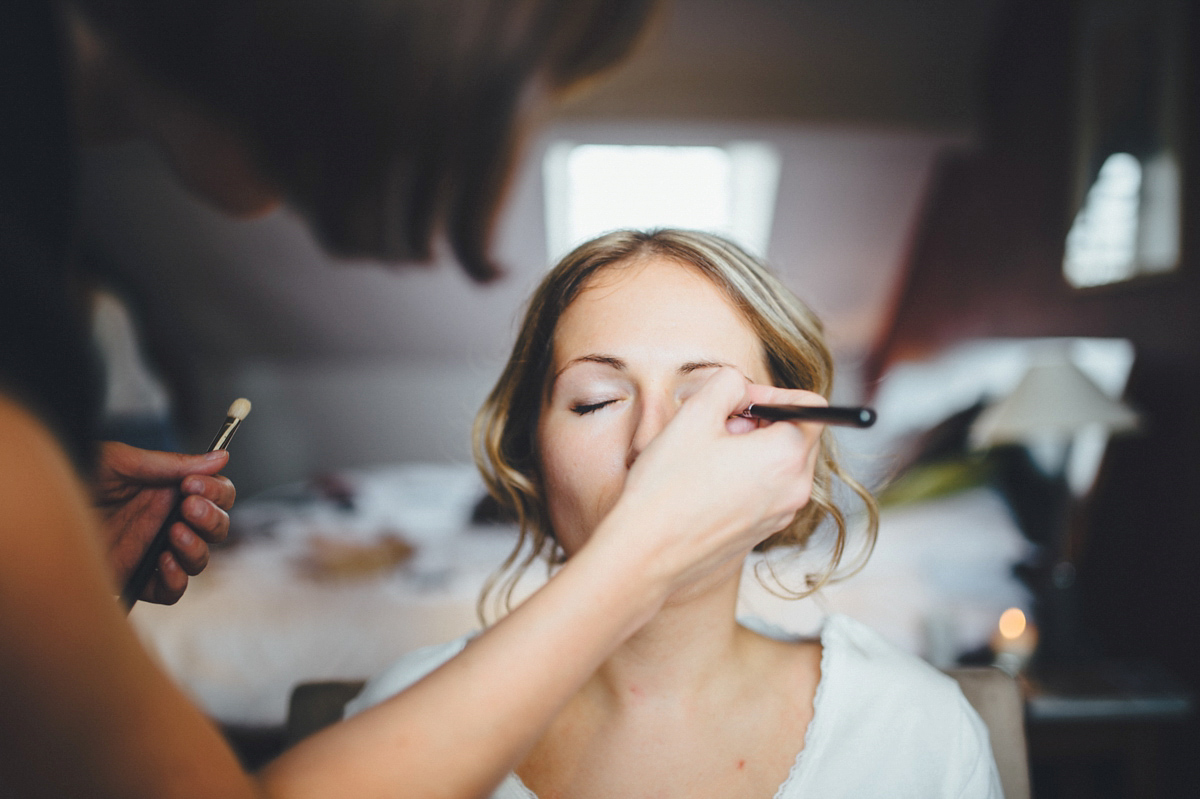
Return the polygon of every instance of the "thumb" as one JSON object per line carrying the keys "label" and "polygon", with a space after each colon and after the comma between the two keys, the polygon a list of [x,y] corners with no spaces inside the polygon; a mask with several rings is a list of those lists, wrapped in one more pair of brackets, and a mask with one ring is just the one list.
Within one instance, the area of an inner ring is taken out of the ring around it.
{"label": "thumb", "polygon": [[116,472],[141,481],[170,483],[192,474],[212,475],[220,471],[228,462],[228,453],[223,450],[195,455],[141,449],[124,445],[118,447],[110,445],[105,447],[105,456],[112,457],[109,466]]}

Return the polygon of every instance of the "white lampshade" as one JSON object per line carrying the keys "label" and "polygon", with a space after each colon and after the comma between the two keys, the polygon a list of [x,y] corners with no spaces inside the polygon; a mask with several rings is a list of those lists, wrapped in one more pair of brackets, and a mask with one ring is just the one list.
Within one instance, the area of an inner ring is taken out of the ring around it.
{"label": "white lampshade", "polygon": [[979,448],[1008,443],[1024,443],[1051,438],[1069,439],[1085,428],[1102,428],[1108,432],[1121,432],[1136,429],[1139,421],[1137,413],[1120,401],[1109,397],[1064,354],[1050,360],[1033,364],[1011,395],[983,410],[970,431],[972,444]]}

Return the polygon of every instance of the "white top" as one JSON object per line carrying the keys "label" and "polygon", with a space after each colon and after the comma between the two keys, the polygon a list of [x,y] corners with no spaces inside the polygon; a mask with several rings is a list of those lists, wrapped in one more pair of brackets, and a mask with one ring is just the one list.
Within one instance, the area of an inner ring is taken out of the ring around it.
{"label": "white top", "polygon": [[[823,625],[821,675],[805,745],[773,799],[882,796],[922,799],[1003,799],[1002,791],[986,727],[960,691],[957,683],[921,660],[897,648],[860,623],[843,615],[831,615]],[[401,691],[464,649],[470,635],[445,644],[421,649],[406,656],[367,684],[363,692],[346,707],[349,717]],[[493,794],[491,799],[536,799],[535,795],[511,772]],[[741,624],[769,637],[785,640],[790,636],[755,619],[743,619]]]}

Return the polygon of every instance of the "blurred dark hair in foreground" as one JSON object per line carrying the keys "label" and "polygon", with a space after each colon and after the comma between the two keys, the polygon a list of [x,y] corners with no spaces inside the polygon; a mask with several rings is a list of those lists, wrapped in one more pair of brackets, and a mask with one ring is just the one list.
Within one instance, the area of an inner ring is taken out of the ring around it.
{"label": "blurred dark hair in foreground", "polygon": [[534,112],[553,96],[616,63],[630,51],[657,3],[653,0],[429,0],[282,2],[78,0],[78,4],[104,37],[118,42],[130,59],[169,90],[195,102],[246,144],[256,167],[310,223],[323,245],[336,255],[414,261],[429,260],[433,237],[444,231],[458,259],[474,280],[485,281],[500,273],[487,254],[491,230],[525,128]]}

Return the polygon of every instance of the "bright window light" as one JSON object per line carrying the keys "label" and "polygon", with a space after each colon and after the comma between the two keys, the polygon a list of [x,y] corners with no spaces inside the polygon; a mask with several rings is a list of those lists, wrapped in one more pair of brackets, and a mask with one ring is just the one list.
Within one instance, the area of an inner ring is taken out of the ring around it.
{"label": "bright window light", "polygon": [[1137,270],[1137,245],[1142,169],[1138,159],[1128,153],[1115,153],[1106,159],[1088,192],[1083,206],[1078,213],[1067,237],[1064,270],[1069,282],[1078,287],[1105,284],[1127,279]]}
{"label": "bright window light", "polygon": [[723,234],[755,253],[765,256],[769,240],[780,169],[779,153],[765,143],[739,142],[723,146],[679,146],[580,144],[560,142],[549,148],[544,163],[548,254],[555,262],[573,247],[606,231],[625,228],[642,229],[673,227],[703,230]]}

